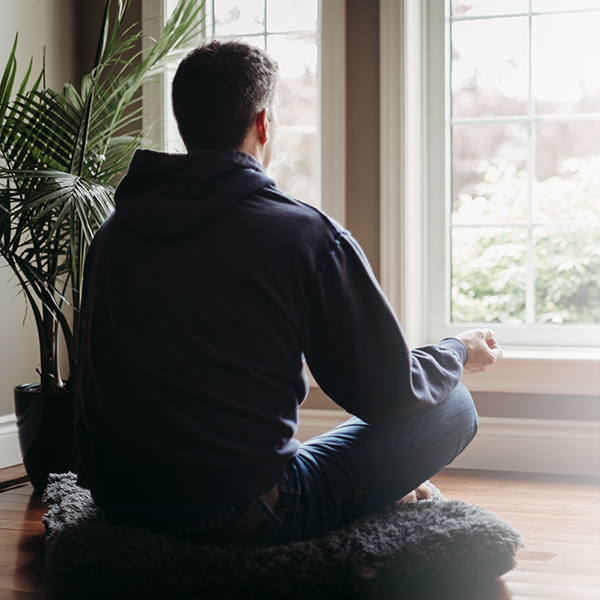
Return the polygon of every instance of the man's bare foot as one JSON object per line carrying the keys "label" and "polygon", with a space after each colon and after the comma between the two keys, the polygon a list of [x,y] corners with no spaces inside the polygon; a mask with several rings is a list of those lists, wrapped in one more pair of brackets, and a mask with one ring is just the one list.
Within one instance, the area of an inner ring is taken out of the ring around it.
{"label": "man's bare foot", "polygon": [[432,494],[431,490],[426,484],[422,484],[414,490],[397,501],[396,500],[396,504],[406,503],[410,502],[414,502],[420,500],[429,500]]}

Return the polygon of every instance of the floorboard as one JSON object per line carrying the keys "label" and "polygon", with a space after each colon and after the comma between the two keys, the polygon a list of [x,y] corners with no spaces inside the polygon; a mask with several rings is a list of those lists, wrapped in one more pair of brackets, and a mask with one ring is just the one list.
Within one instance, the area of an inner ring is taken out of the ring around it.
{"label": "floorboard", "polygon": [[[600,522],[599,489],[597,481],[565,478],[446,469],[431,480],[450,499],[459,499],[487,508],[509,522],[523,534],[526,546],[518,555],[517,568],[500,579],[505,586],[497,597],[515,600],[539,598],[573,600],[600,599]],[[482,598],[494,597],[482,593]]]}
{"label": "floorboard", "polygon": [[[412,593],[410,598],[457,600],[529,600],[533,599],[600,600],[600,495],[597,481],[579,479],[447,469],[431,479],[448,499],[458,499],[487,508],[514,525],[524,536],[526,547],[519,553],[517,567],[497,581],[470,589],[446,590],[437,595]],[[44,512],[40,499],[28,484],[0,493],[0,600],[62,600],[47,577],[43,560],[44,529],[40,519]],[[24,470],[20,466],[0,471],[0,481],[22,475]]]}

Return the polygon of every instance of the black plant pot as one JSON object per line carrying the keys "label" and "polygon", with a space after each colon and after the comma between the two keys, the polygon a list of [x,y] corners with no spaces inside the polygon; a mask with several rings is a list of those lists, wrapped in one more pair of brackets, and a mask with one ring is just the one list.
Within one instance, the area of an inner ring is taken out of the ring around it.
{"label": "black plant pot", "polygon": [[25,469],[36,492],[41,494],[46,487],[49,473],[76,472],[76,465],[78,458],[74,427],[76,400],[76,392],[65,392],[41,393],[39,384],[23,384],[14,389],[16,419],[19,441]]}

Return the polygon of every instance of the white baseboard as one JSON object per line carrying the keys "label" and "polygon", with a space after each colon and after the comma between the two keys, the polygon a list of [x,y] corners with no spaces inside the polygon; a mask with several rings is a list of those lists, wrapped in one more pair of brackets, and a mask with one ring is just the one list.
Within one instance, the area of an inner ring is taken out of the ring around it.
{"label": "white baseboard", "polygon": [[499,418],[481,417],[479,433],[467,449],[450,466],[460,468],[556,474],[599,476],[600,435],[598,422]]}
{"label": "white baseboard", "polygon": [[16,418],[15,414],[8,414],[10,415],[0,416],[0,469],[17,465],[22,463],[22,459],[17,434]]}
{"label": "white baseboard", "polygon": [[[598,476],[600,467],[600,424],[596,422],[481,417],[478,435],[468,448],[450,466],[455,468]],[[328,431],[349,418],[348,414],[341,410],[300,409],[300,421],[297,439],[305,441]],[[0,469],[20,464],[22,460],[18,440],[15,414],[0,416]]]}
{"label": "white baseboard", "polygon": [[[594,476],[599,476],[600,435],[598,422],[570,421],[481,417],[479,431],[474,441],[450,466],[454,468]],[[300,424],[297,439],[304,441],[326,432],[347,419],[349,415],[339,410],[300,409]]]}

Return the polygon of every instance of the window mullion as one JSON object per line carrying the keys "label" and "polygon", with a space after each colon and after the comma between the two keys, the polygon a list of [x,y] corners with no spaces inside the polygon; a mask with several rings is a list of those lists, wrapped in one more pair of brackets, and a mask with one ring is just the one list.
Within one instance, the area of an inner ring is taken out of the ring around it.
{"label": "window mullion", "polygon": [[556,122],[563,123],[594,122],[598,120],[598,113],[589,112],[585,113],[577,113],[539,114],[532,114],[531,118],[526,114],[522,116],[497,116],[465,118],[460,118],[452,119],[451,125],[471,125],[494,124],[525,123],[532,121],[535,123],[551,123]]}
{"label": "window mullion", "polygon": [[268,50],[268,46],[267,44],[268,38],[269,32],[268,34],[267,9],[267,4],[268,0],[264,0],[263,11],[264,11],[263,32],[263,37],[265,50],[269,51]]}
{"label": "window mullion", "polygon": [[483,20],[481,19],[489,20],[509,18],[522,17],[529,15],[560,15],[569,14],[592,13],[598,10],[597,8],[587,8],[555,10],[539,11],[533,12],[530,7],[528,13],[512,13],[488,15],[461,15],[453,16],[452,19],[454,22],[458,22],[478,20]]}
{"label": "window mullion", "polygon": [[532,77],[533,73],[532,50],[532,0],[529,0],[528,29],[528,88],[527,111],[528,128],[527,137],[527,175],[528,179],[527,202],[527,221],[528,225],[527,234],[526,261],[526,291],[525,295],[526,313],[526,324],[535,324],[535,276],[534,253],[535,247],[533,233],[533,191],[535,176],[535,136],[533,92]]}

